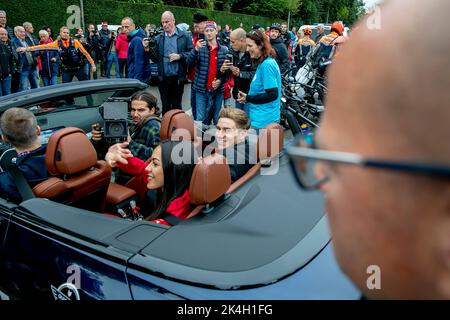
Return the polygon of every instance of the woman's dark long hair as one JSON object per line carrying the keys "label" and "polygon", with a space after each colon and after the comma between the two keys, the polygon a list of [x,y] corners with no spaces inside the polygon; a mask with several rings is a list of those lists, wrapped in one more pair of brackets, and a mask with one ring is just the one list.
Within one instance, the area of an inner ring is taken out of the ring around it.
{"label": "woman's dark long hair", "polygon": [[248,33],[247,33],[246,37],[252,39],[256,44],[257,45],[262,47],[261,49],[262,53],[260,58],[255,61],[254,62],[254,63],[259,64],[263,62],[269,55],[273,58],[277,57],[276,56],[276,53],[272,46],[271,47],[270,41],[266,34],[259,30],[253,30]]}
{"label": "woman's dark long hair", "polygon": [[153,220],[157,218],[166,211],[169,204],[175,199],[183,195],[189,187],[197,156],[197,154],[193,144],[191,141],[177,141],[165,140],[160,143],[161,151],[161,159],[164,177],[164,184],[163,191],[158,193],[157,200],[158,206],[155,212],[147,220]]}

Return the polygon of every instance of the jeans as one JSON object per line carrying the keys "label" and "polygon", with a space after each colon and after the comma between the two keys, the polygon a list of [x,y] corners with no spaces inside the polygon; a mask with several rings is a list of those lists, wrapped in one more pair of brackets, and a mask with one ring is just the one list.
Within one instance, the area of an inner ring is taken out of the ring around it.
{"label": "jeans", "polygon": [[30,85],[31,89],[35,88],[39,88],[39,78],[38,71],[37,67],[33,67],[35,68],[22,70],[21,74],[20,75],[19,92],[23,91],[28,89],[28,84]]}
{"label": "jeans", "polygon": [[210,125],[212,119],[215,125],[217,124],[219,116],[222,106],[223,97],[223,93],[219,91],[208,91],[204,93],[200,92],[196,92],[196,111],[197,121],[202,121],[206,125]]}
{"label": "jeans", "polygon": [[249,109],[247,104],[243,104],[239,102],[236,99],[235,103],[235,107],[244,111],[245,111],[248,116],[249,116]]}
{"label": "jeans", "polygon": [[50,77],[46,76],[41,76],[42,80],[43,80],[44,86],[55,85],[57,84],[57,75],[55,74]]}
{"label": "jeans", "polygon": [[9,76],[2,80],[0,80],[0,96],[5,96],[9,94],[11,94],[11,84],[12,78],[9,74]]}
{"label": "jeans", "polygon": [[74,76],[80,81],[88,80],[88,76],[86,73],[86,67],[84,66],[82,67],[81,67],[73,69],[67,69],[63,71],[62,76],[62,83],[65,83],[72,82]]}
{"label": "jeans", "polygon": [[110,72],[112,67],[113,62],[115,66],[115,68],[116,78],[120,78],[119,66],[119,62],[118,57],[116,53],[110,53],[107,58],[106,76],[109,80],[110,76]]}

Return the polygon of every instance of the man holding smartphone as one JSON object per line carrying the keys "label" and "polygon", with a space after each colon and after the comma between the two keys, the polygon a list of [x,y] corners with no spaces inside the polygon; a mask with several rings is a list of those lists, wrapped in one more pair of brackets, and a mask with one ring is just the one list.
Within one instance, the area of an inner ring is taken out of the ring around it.
{"label": "man holding smartphone", "polygon": [[246,40],[246,33],[244,29],[240,28],[231,31],[230,37],[231,49],[227,55],[226,59],[220,70],[226,77],[232,74],[234,78],[233,96],[236,101],[236,108],[243,110],[248,114],[248,110],[246,110],[245,105],[237,101],[239,91],[246,93],[248,93],[250,86],[250,84],[256,72],[256,67],[252,64],[250,56],[246,49],[247,49]]}
{"label": "man holding smartphone", "polygon": [[[193,15],[193,23],[194,27],[193,34],[193,45],[195,48],[197,41],[206,39],[204,33],[204,23],[202,22],[208,21],[208,17],[203,14],[198,12]],[[196,119],[196,92],[193,86],[191,86],[191,105],[193,118]],[[195,76],[195,66],[191,67],[188,67],[188,72],[187,79],[193,83]]]}
{"label": "man holding smartphone", "polygon": [[202,122],[206,125],[210,124],[212,119],[216,125],[222,105],[223,97],[223,83],[227,80],[224,74],[220,72],[220,68],[224,63],[228,49],[224,46],[220,46],[217,41],[217,24],[213,21],[206,21],[204,26],[206,41],[199,40],[196,45],[187,58],[187,63],[191,66],[195,66],[196,70],[195,78],[193,85],[196,92],[196,115],[194,119]]}

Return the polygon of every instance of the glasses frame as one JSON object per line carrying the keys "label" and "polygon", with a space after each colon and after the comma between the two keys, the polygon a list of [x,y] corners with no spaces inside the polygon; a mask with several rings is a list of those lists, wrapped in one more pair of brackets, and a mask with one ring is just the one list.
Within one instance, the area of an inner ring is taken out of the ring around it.
{"label": "glasses frame", "polygon": [[302,135],[297,136],[293,147],[288,147],[286,151],[289,157],[291,168],[298,184],[305,190],[316,190],[328,179],[323,179],[313,186],[307,186],[302,181],[301,174],[297,169],[295,162],[298,159],[309,159],[334,163],[348,165],[352,165],[377,169],[381,169],[416,174],[434,176],[438,178],[450,179],[450,166],[438,163],[431,163],[385,159],[369,157],[365,157],[356,153],[334,151],[330,151],[316,148],[314,143],[309,147],[296,147],[301,139],[305,137]]}

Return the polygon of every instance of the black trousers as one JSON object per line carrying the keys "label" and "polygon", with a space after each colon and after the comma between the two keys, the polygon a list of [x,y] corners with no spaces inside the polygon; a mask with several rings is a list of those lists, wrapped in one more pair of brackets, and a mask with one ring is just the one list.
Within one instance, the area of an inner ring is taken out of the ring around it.
{"label": "black trousers", "polygon": [[158,85],[161,98],[162,106],[162,112],[163,116],[167,111],[174,109],[182,109],[182,97],[184,90],[184,83],[179,81],[177,76],[172,77],[164,77],[162,81]]}
{"label": "black trousers", "polygon": [[122,78],[126,78],[128,77],[127,72],[127,59],[124,59],[122,58],[117,60],[119,60],[119,69],[120,77]]}

